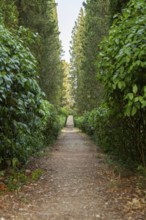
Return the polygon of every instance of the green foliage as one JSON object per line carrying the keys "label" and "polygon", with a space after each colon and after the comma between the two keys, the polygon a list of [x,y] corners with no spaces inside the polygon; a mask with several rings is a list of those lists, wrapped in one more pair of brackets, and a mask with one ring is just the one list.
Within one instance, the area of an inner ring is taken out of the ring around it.
{"label": "green foliage", "polygon": [[42,175],[43,174],[43,170],[41,169],[37,169],[33,171],[31,175],[31,177],[33,181],[37,181]]}
{"label": "green foliage", "polygon": [[121,16],[115,21],[109,33],[109,38],[104,40],[101,46],[100,61],[98,66],[100,70],[99,76],[103,82],[106,88],[108,101],[112,107],[115,103],[119,103],[121,110],[125,115],[130,116],[134,116],[136,113],[145,108],[146,104],[145,97],[146,99],[146,89],[145,85],[146,79],[145,75],[146,67],[145,56],[146,52],[145,45],[146,38],[145,33],[145,26],[146,18],[145,14],[146,10],[146,6],[145,1],[131,1],[128,6],[128,8],[124,9]]}
{"label": "green foliage", "polygon": [[43,116],[41,120],[42,128],[41,126],[43,134],[46,138],[46,143],[49,143],[54,141],[58,135],[58,134],[63,127],[65,126],[66,117],[67,116],[63,114],[65,113],[59,112],[57,111],[54,106],[47,101],[43,101],[41,105],[40,112]]}
{"label": "green foliage", "polygon": [[[97,135],[105,147],[106,147],[107,151],[111,151],[119,155],[120,159],[135,161],[145,166],[146,150],[146,124],[145,120],[146,116],[146,73],[146,64],[145,59],[146,51],[145,46],[146,38],[145,33],[146,11],[146,4],[144,0],[137,1],[135,0],[131,0],[127,6],[114,22],[109,32],[109,36],[102,43],[97,65],[98,71],[98,78],[102,81],[106,91],[105,98],[110,114],[104,118],[100,118],[103,123],[103,136],[101,140],[99,133]],[[109,126],[109,131],[105,128]],[[99,120],[96,124],[100,125]]]}
{"label": "green foliage", "polygon": [[5,25],[8,29],[16,35],[19,35],[20,38],[23,39],[23,46],[28,47],[35,56],[38,62],[39,71],[40,73],[39,84],[41,88],[45,93],[49,101],[57,107],[61,106],[61,95],[63,80],[63,69],[61,59],[61,44],[59,38],[58,22],[56,6],[55,0],[30,0],[0,0],[0,23]]}
{"label": "green foliage", "polygon": [[81,9],[79,16],[73,30],[72,34],[71,57],[71,74],[73,91],[75,102],[75,106],[79,114],[86,112],[84,111],[89,111],[96,107],[101,101],[103,93],[103,88],[96,76],[97,75],[96,66],[95,64],[97,59],[97,54],[99,51],[99,44],[105,34],[106,36],[109,25],[109,2],[110,1],[106,0],[101,3],[100,1],[90,0],[92,1],[86,1],[84,9]]}
{"label": "green foliage", "polygon": [[104,146],[103,142],[105,139],[105,128],[107,125],[107,120],[109,113],[109,112],[108,108],[103,105],[98,108],[95,109],[90,112],[88,112],[84,113],[84,115],[79,117],[75,117],[75,125],[81,129],[88,134],[94,136],[94,137],[96,140],[98,136],[98,143],[103,144]]}
{"label": "green foliage", "polygon": [[71,110],[73,106],[73,101],[71,91],[71,85],[72,81],[71,83],[70,70],[70,64],[63,60],[62,62],[63,68],[63,81],[62,90],[61,94],[62,92],[61,99],[61,106],[65,107],[66,109]]}
{"label": "green foliage", "polygon": [[113,159],[118,161],[121,164],[125,164],[129,166],[130,167],[136,168],[139,164],[143,163],[142,153],[140,148],[137,145],[137,132],[136,127],[132,128],[131,120],[127,118],[123,119],[117,116],[104,104],[105,105],[102,105],[98,108],[93,110],[93,111],[85,113],[83,116],[75,118],[75,125],[81,129],[88,134],[91,135],[96,142],[98,146],[99,146],[107,153],[111,155]]}
{"label": "green foliage", "polygon": [[111,18],[112,22],[115,15],[116,14],[121,13],[123,8],[125,8],[127,3],[130,1],[128,0],[110,0],[110,6],[111,16],[112,20]]}
{"label": "green foliage", "polygon": [[34,57],[31,53],[29,49],[23,46],[23,40],[12,34],[3,26],[1,24],[0,29],[0,101],[0,164],[3,165],[7,164],[7,165],[15,167],[20,163],[26,162],[31,155],[42,148],[44,144],[44,137],[46,137],[46,143],[50,143],[58,134],[61,128],[55,107],[48,103],[48,101],[44,101],[45,94],[41,90],[37,82],[38,78],[37,67],[37,63]]}
{"label": "green foliage", "polygon": [[[63,69],[61,61],[61,44],[59,38],[58,21],[55,0],[33,0],[29,1],[29,0],[22,1],[16,0],[17,11],[19,15],[18,18],[18,22],[19,26],[22,26],[32,31],[28,32],[28,36],[31,32],[39,34],[39,42],[35,41],[35,44],[31,45],[31,50],[35,56],[38,61],[40,74],[39,84],[41,88],[45,93],[49,102],[53,103],[57,107],[61,105],[61,92],[63,80]],[[25,36],[23,31],[23,40]]]}
{"label": "green foliage", "polygon": [[83,103],[83,96],[84,92],[83,87],[83,73],[82,68],[84,57],[84,52],[83,48],[85,37],[85,16],[84,11],[81,7],[80,13],[74,27],[72,31],[72,36],[71,49],[70,54],[71,52],[70,68],[71,86],[71,94],[73,98],[73,106],[78,108],[78,111],[81,111]]}
{"label": "green foliage", "polygon": [[0,21],[1,25],[2,23],[8,28],[12,30],[17,27],[18,23],[18,13],[17,8],[15,4],[15,1],[13,0],[0,0]]}
{"label": "green foliage", "polygon": [[61,107],[63,108],[59,109],[58,114],[59,119],[59,123],[61,127],[62,128],[66,126],[67,119],[69,114],[69,109],[66,107]]}
{"label": "green foliage", "polygon": [[139,165],[137,169],[138,173],[143,176],[146,177],[146,167],[144,167],[140,165]]}
{"label": "green foliage", "polygon": [[96,107],[101,101],[102,95],[102,88],[101,84],[97,79],[96,75],[97,75],[96,65],[95,64],[97,60],[97,55],[99,52],[99,44],[103,38],[107,33],[109,26],[109,17],[108,13],[109,9],[109,2],[110,1],[106,0],[101,3],[100,1],[89,0],[91,1],[87,1],[87,3],[85,7],[85,29],[84,34],[85,36],[83,48],[84,52],[84,60],[82,65],[83,77],[83,84],[84,90],[83,99],[84,105],[83,109],[85,109],[89,111]]}
{"label": "green foliage", "polygon": [[28,173],[24,170],[19,170],[15,169],[9,170],[9,173],[5,173],[3,176],[5,180],[6,186],[9,190],[17,190],[23,186],[25,184],[30,183],[30,182],[39,180],[41,176],[42,176],[44,171],[41,169],[39,168],[32,171],[29,171]]}
{"label": "green foliage", "polygon": [[1,124],[0,128],[1,150],[1,157],[5,158],[5,159],[10,157],[14,158],[18,158],[18,150],[19,152],[19,157],[24,157],[25,159],[24,153],[26,145],[25,141],[26,135],[31,135],[32,131],[36,129],[37,125],[37,120],[40,116],[38,111],[41,101],[43,94],[40,89],[37,82],[36,60],[30,52],[28,48],[24,48],[22,44],[23,42],[15,37],[8,31],[2,26],[0,26],[0,43],[1,41],[0,50],[0,120]]}
{"label": "green foliage", "polygon": [[15,172],[17,171],[13,172],[13,174],[9,175],[6,180],[6,186],[7,186],[9,190],[16,190],[21,187],[28,182],[29,178],[28,177],[23,171],[19,172]]}
{"label": "green foliage", "polygon": [[66,116],[64,117],[68,117],[69,113],[69,111],[68,107],[62,107],[61,109],[60,107],[59,114]]}

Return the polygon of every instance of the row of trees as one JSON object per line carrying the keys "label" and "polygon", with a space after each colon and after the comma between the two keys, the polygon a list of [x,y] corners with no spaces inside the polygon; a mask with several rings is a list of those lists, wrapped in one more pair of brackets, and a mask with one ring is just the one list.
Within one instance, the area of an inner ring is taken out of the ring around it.
{"label": "row of trees", "polygon": [[[146,113],[146,100],[145,96],[146,88],[145,74],[146,66],[145,57],[146,53],[145,48],[145,40],[146,4],[144,0],[136,1],[137,0],[125,1],[116,0],[114,1],[100,1],[88,0],[84,5],[84,9],[77,22],[74,28],[71,52],[72,52],[71,69],[71,76],[73,76],[74,82],[73,88],[75,91],[76,106],[78,114],[83,115],[76,122],[81,128],[90,134],[94,135],[99,144],[103,146],[105,150],[115,156],[121,161],[126,161],[133,166],[134,160],[136,167],[138,163],[145,166],[146,154],[146,125],[145,121]],[[77,59],[80,53],[81,59]]]}
{"label": "row of trees", "polygon": [[66,113],[58,110],[62,103],[63,88],[64,65],[61,59],[61,45],[59,38],[58,23],[56,9],[56,4],[54,0],[34,0],[30,1],[26,0],[0,0],[0,169],[8,165],[14,165],[21,163],[25,163],[32,154],[44,147],[53,140],[54,140],[65,121]]}
{"label": "row of trees", "polygon": [[79,15],[72,32],[72,38],[70,51],[71,55],[70,66],[71,71],[70,72],[72,80],[72,94],[74,98],[76,104],[75,105],[79,113],[83,113],[85,109],[89,111],[96,107],[100,103],[102,99],[103,89],[102,85],[97,78],[97,56],[100,51],[100,43],[104,37],[108,35],[108,31],[113,21],[113,15],[120,13],[125,6],[128,0],[123,1],[119,0],[109,1],[110,0],[100,1],[88,0],[83,3],[83,8],[81,8]]}
{"label": "row of trees", "polygon": [[[14,1],[10,0],[6,1],[4,0],[0,0],[1,10],[1,14],[2,14],[5,26],[12,31],[15,32],[19,29],[21,30],[19,33],[21,38],[29,44],[25,45],[29,47],[35,56],[38,62],[39,69],[40,75],[39,84],[47,96],[47,99],[53,104],[57,106],[61,105],[61,93],[63,81],[63,65],[61,59],[61,54],[62,52],[61,47],[61,43],[59,39],[58,21],[55,0],[34,0],[30,1],[16,0]],[[32,43],[32,33],[36,33],[36,38]]]}
{"label": "row of trees", "polygon": [[97,72],[95,62],[96,64],[97,54],[99,50],[99,44],[102,38],[107,32],[109,25],[109,0],[102,2],[102,5],[100,1],[87,1],[84,4],[84,9],[81,9],[78,19],[75,24],[72,34],[71,58],[71,76],[73,80],[73,92],[76,103],[76,107],[79,113],[82,113],[85,109],[88,111],[96,107],[100,101],[102,96],[102,88],[101,84],[97,80]]}

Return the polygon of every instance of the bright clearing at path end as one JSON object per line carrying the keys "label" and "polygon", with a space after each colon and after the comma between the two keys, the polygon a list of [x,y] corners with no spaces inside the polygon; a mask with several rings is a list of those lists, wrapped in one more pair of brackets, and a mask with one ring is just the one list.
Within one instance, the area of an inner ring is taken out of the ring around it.
{"label": "bright clearing at path end", "polygon": [[82,6],[83,0],[56,0],[56,3],[58,3],[57,9],[58,13],[59,27],[60,32],[61,32],[60,36],[60,40],[62,41],[63,50],[65,51],[64,58],[65,60],[69,62],[70,57],[69,50],[70,49],[71,33],[73,28],[76,20],[78,16],[80,9]]}

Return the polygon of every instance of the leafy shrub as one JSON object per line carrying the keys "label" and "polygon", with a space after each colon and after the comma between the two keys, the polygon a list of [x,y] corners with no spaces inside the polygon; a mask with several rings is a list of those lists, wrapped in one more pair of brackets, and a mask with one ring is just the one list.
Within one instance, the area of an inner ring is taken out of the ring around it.
{"label": "leafy shrub", "polygon": [[75,121],[75,126],[79,128],[83,131],[90,135],[93,135],[94,133],[94,128],[95,130],[94,125],[95,127],[94,122],[94,114],[95,110],[92,110],[94,111],[84,113],[84,115],[79,117],[76,116],[74,119]]}
{"label": "leafy shrub", "polygon": [[81,129],[82,130],[84,130],[83,124],[84,116],[76,116],[78,115],[74,116],[74,123],[75,127],[77,127]]}
{"label": "leafy shrub", "polygon": [[59,114],[63,115],[67,117],[68,117],[69,113],[69,111],[67,107],[63,107],[59,109]]}
{"label": "leafy shrub", "polygon": [[75,120],[75,125],[81,129],[88,134],[91,135],[96,142],[98,146],[99,146],[107,153],[112,155],[117,160],[128,165],[138,166],[142,161],[141,159],[141,155],[139,152],[139,150],[136,145],[131,128],[130,121],[127,119],[129,118],[123,119],[113,114],[113,112],[108,108],[106,104],[102,104],[101,106],[96,109],[83,115],[84,116],[76,117]]}
{"label": "leafy shrub", "polygon": [[23,40],[13,35],[2,25],[0,25],[0,96],[0,164],[5,164],[10,165],[14,161],[26,162],[30,155],[40,149],[44,146],[44,136],[47,137],[47,143],[56,137],[60,129],[59,121],[58,119],[57,112],[53,106],[44,100],[45,94],[41,90],[37,82],[38,78],[37,67],[37,63],[34,57],[30,51],[28,47],[24,47]]}
{"label": "leafy shrub", "polygon": [[68,115],[69,115],[69,112],[67,108],[66,107],[62,107],[58,112],[60,124],[62,129],[66,124]]}
{"label": "leafy shrub", "polygon": [[48,102],[49,101],[44,100],[41,105],[40,112],[43,116],[41,119],[41,123],[39,124],[42,124],[42,131],[44,135],[46,138],[46,143],[50,143],[51,142],[57,137],[59,132],[64,125],[65,121],[66,120],[64,115],[61,115],[61,113],[58,113],[58,112],[53,105]]}
{"label": "leafy shrub", "polygon": [[133,116],[140,111],[145,110],[146,104],[146,65],[145,57],[146,53],[146,49],[145,45],[146,39],[146,32],[145,28],[146,18],[146,2],[143,0],[138,1],[134,0],[131,0],[126,9],[124,9],[122,15],[116,19],[113,25],[110,30],[108,39],[105,39],[101,45],[101,50],[99,58],[98,67],[100,71],[98,75],[104,84],[107,92],[107,100],[110,106],[114,107],[115,104],[120,106],[122,113],[126,116]]}
{"label": "leafy shrub", "polygon": [[[145,166],[146,148],[146,76],[146,63],[145,59],[146,53],[146,49],[145,45],[146,39],[146,31],[145,27],[146,19],[146,2],[143,0],[138,1],[134,0],[131,0],[120,16],[115,15],[115,20],[109,32],[109,37],[104,40],[101,45],[101,51],[98,60],[98,76],[104,84],[106,93],[106,100],[110,113],[109,117],[104,119],[109,121],[111,137],[113,143],[108,139],[108,149],[110,148],[114,151],[119,151],[122,157],[127,155],[132,161],[134,159]],[[109,137],[107,132],[105,138]]]}

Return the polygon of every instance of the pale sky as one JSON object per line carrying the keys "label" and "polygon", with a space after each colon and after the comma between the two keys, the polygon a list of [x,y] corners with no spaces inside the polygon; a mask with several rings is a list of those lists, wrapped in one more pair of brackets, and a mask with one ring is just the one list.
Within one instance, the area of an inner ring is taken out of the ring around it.
{"label": "pale sky", "polygon": [[70,57],[69,52],[70,47],[71,33],[74,26],[76,20],[78,16],[80,9],[82,6],[83,0],[56,0],[56,3],[58,3],[57,9],[58,13],[59,27],[59,31],[61,32],[60,37],[60,39],[62,42],[63,49],[65,52],[63,59],[64,59],[69,62]]}

